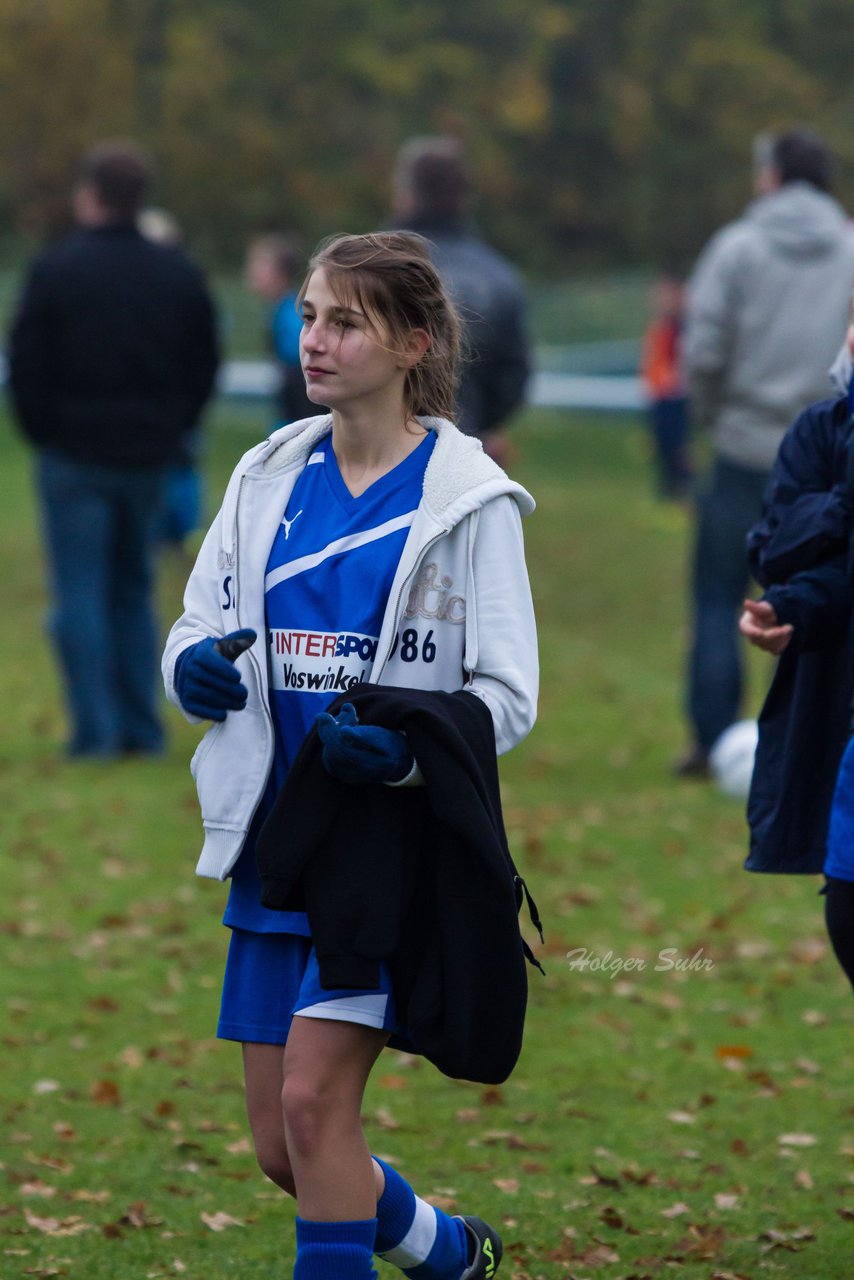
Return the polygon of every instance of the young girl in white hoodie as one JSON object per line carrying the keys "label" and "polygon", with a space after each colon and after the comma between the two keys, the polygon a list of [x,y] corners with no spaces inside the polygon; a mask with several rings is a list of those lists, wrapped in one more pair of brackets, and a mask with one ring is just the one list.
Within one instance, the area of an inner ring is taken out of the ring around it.
{"label": "young girl in white hoodie", "polygon": [[[491,710],[499,754],[526,736],[535,718],[537,685],[536,637],[519,518],[533,509],[532,499],[450,423],[459,349],[458,321],[420,237],[397,232],[332,238],[314,255],[301,296],[301,357],[309,397],[332,412],[284,427],[244,456],[235,472],[186,589],[184,613],[171,631],[163,663],[167,694],[191,719],[214,720],[193,758],[206,835],[198,873],[232,881],[224,921],[232,930],[218,1034],[242,1043],[249,1120],[261,1169],[298,1203],[295,1280],[369,1280],[373,1252],[420,1280],[491,1280],[501,1258],[500,1237],[475,1217],[452,1218],[421,1200],[398,1173],[369,1154],[359,1116],[369,1072],[398,1023],[386,965],[379,991],[332,991],[321,988],[306,915],[262,908],[253,843],[308,730],[340,692],[362,681],[429,690],[469,690]],[[402,733],[333,719],[324,717],[325,767],[345,781],[418,785],[420,774]]]}

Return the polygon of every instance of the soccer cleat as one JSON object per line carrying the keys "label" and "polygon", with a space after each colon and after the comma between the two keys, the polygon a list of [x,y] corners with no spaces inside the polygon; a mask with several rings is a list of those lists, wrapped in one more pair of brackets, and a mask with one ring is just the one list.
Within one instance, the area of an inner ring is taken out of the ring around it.
{"label": "soccer cleat", "polygon": [[471,1248],[471,1259],[459,1280],[492,1280],[496,1273],[502,1257],[503,1249],[501,1239],[496,1230],[478,1217],[470,1216],[459,1216],[457,1220],[462,1222],[469,1237]]}

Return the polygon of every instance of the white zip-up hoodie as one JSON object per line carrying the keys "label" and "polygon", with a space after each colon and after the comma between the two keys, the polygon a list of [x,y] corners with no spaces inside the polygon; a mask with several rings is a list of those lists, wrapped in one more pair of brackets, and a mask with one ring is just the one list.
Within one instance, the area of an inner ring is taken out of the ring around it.
{"label": "white zip-up hoodie", "polygon": [[[498,753],[506,752],[528,734],[536,715],[538,668],[535,622],[523,548],[521,516],[534,510],[533,498],[485,455],[479,442],[443,419],[421,418],[422,425],[437,431],[437,440],[425,474],[422,498],[405,542],[384,615],[370,682],[386,685],[452,691],[463,688],[482,698],[493,715]],[[243,456],[229,482],[222,506],[205,539],[186,589],[183,614],[170,630],[162,665],[167,697],[180,708],[173,681],[177,655],[204,638],[251,626],[260,639],[236,661],[249,694],[246,707],[209,728],[190,762],[200,798],[205,840],[196,873],[225,880],[238,858],[267,781],[273,758],[274,734],[269,704],[264,585],[268,555],[294,485],[317,442],[331,430],[331,416],[325,415],[284,426]]]}

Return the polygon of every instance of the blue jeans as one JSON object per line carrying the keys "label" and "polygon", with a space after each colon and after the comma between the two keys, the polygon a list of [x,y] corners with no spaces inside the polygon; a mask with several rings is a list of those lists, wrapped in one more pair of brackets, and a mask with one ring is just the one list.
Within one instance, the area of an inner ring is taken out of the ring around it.
{"label": "blue jeans", "polygon": [[761,514],[763,496],[769,473],[750,470],[718,458],[714,465],[711,482],[698,501],[698,524],[693,566],[694,629],[689,660],[687,709],[697,745],[708,751],[719,735],[739,717],[743,683],[738,614],[749,583],[745,536]]}
{"label": "blue jeans", "polygon": [[649,417],[654,447],[654,461],[658,493],[662,498],[675,499],[685,498],[690,494],[693,477],[693,472],[689,452],[689,403],[686,396],[656,399],[650,406]]}
{"label": "blue jeans", "polygon": [[200,526],[202,515],[202,490],[200,474],[194,465],[182,464],[169,467],[166,474],[161,520],[161,537],[164,542],[180,547],[191,533]]}
{"label": "blue jeans", "polygon": [[125,469],[78,462],[58,452],[43,450],[38,459],[38,482],[52,593],[50,625],[64,675],[71,727],[69,750],[78,755],[112,755],[128,751],[156,751],[163,745],[163,731],[157,707],[158,636],[153,604],[154,559],[160,532],[165,470],[160,468]]}

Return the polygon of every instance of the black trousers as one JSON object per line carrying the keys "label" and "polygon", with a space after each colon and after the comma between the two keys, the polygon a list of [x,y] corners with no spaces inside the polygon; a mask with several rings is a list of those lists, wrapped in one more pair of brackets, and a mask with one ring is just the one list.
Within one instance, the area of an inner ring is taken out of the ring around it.
{"label": "black trousers", "polygon": [[828,877],[824,891],[825,901],[825,918],[828,935],[836,957],[850,983],[854,986],[854,882]]}

